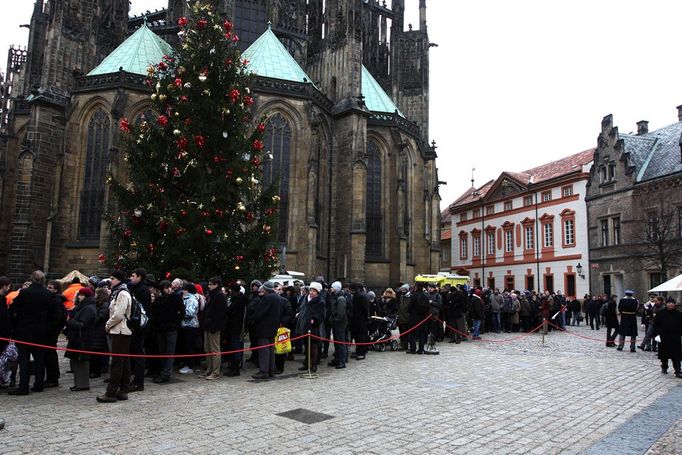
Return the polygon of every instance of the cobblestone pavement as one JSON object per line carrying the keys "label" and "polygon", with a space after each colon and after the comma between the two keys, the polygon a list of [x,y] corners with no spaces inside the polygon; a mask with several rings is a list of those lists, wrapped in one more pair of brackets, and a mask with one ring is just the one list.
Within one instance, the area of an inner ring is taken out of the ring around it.
{"label": "cobblestone pavement", "polygon": [[646,455],[677,455],[682,454],[682,419],[680,419],[671,427],[669,431],[654,444],[646,453]]}
{"label": "cobblestone pavement", "polygon": [[[621,352],[605,347],[603,342],[579,338],[565,333],[551,332],[542,346],[540,335],[533,334],[511,343],[469,342],[457,344],[440,343],[440,356],[406,355],[401,352],[371,352],[364,361],[352,360],[344,371],[321,366],[318,379],[299,379],[296,362],[287,362],[284,376],[275,380],[258,383],[250,380],[251,368],[240,377],[208,381],[192,376],[175,375],[178,380],[161,386],[147,382],[145,392],[130,394],[130,401],[99,405],[94,398],[105,389],[100,379],[91,381],[91,392],[69,393],[70,375],[63,375],[61,387],[25,397],[0,396],[0,416],[6,419],[7,427],[0,432],[0,454],[237,453],[241,454],[296,453],[365,454],[406,453],[459,454],[575,454],[587,450],[645,410],[654,412],[658,398],[676,390],[682,380],[661,373],[654,354]],[[308,425],[276,414],[300,408],[334,416],[330,419]],[[672,453],[665,448],[680,441],[680,423],[651,447],[652,453]],[[605,333],[570,327],[569,332],[601,339]],[[515,335],[483,335],[484,339],[503,340]],[[659,436],[668,429],[660,428]]]}

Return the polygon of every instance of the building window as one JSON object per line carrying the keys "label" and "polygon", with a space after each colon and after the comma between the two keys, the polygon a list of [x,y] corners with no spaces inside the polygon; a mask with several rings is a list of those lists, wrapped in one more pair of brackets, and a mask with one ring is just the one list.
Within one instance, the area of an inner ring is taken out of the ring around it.
{"label": "building window", "polygon": [[547,202],[552,200],[552,195],[551,191],[546,191],[541,193],[541,198],[543,202]]}
{"label": "building window", "polygon": [[504,209],[505,211],[509,211],[513,209],[513,201],[505,201],[504,204]]}
{"label": "building window", "polygon": [[468,220],[467,219],[467,212],[465,212],[460,214],[460,222]]}
{"label": "building window", "polygon": [[533,205],[533,197],[532,195],[528,195],[523,198],[523,205],[527,207]]}
{"label": "building window", "polygon": [[80,197],[79,230],[79,240],[100,241],[101,220],[104,203],[106,169],[110,144],[110,119],[105,110],[100,108],[94,114],[88,123],[87,146],[84,174],[84,179]]}
{"label": "building window", "polygon": [[573,195],[573,189],[572,185],[570,185],[568,186],[562,187],[562,197],[568,197]]}
{"label": "building window", "polygon": [[373,141],[369,141],[367,147],[367,171],[366,194],[366,255],[369,257],[381,257],[383,251],[382,246],[383,240],[382,217],[382,194],[381,187],[382,171],[381,158],[378,146]]}
{"label": "building window", "polygon": [[682,207],[678,207],[677,211],[678,213],[678,237],[682,238]]}
{"label": "building window", "polygon": [[601,166],[599,172],[600,170],[600,179],[601,183],[606,183],[607,181],[607,169],[605,166]]}
{"label": "building window", "polygon": [[266,162],[263,168],[264,175],[263,176],[264,184],[266,188],[273,184],[277,184],[279,188],[279,194],[280,198],[277,223],[276,238],[277,241],[284,244],[287,242],[288,222],[288,207],[290,162],[292,135],[292,130],[287,120],[280,114],[276,114],[267,121],[266,132],[264,138],[265,146],[266,150],[270,150],[273,156],[272,160]]}
{"label": "building window", "polygon": [[443,264],[448,264],[450,261],[450,248],[448,247],[443,247],[443,248],[441,252],[442,260]]}
{"label": "building window", "polygon": [[608,220],[600,220],[601,243],[601,247],[605,247],[609,245],[609,233]]}
{"label": "building window", "polygon": [[666,281],[666,277],[661,273],[655,272],[657,273],[650,273],[649,276],[650,283],[649,288],[653,288],[661,284],[665,281]]}
{"label": "building window", "polygon": [[486,234],[487,248],[487,254],[490,255],[495,255],[495,232],[493,231],[491,232],[487,232]]}
{"label": "building window", "polygon": [[234,18],[234,31],[239,37],[241,50],[244,51],[266,30],[267,23],[266,8],[265,2],[261,0],[236,0]]}
{"label": "building window", "polygon": [[544,235],[544,247],[547,248],[553,247],[553,226],[551,223],[547,223],[543,225]]}
{"label": "building window", "polygon": [[487,281],[488,283],[488,285],[487,285],[489,289],[495,289],[495,278],[493,277],[489,277]]}
{"label": "building window", "polygon": [[565,280],[566,296],[572,297],[576,297],[576,275],[574,274],[566,274],[565,276]]}
{"label": "building window", "polygon": [[545,291],[547,291],[551,293],[554,292],[554,284],[553,275],[545,275]]}
{"label": "building window", "polygon": [[532,275],[530,275],[525,277],[525,281],[526,287],[524,288],[528,291],[533,291],[534,289],[534,276]]}
{"label": "building window", "polygon": [[659,233],[659,216],[657,211],[651,211],[646,214],[647,218],[647,230],[646,234],[649,241],[654,242],[658,241]]}
{"label": "building window", "polygon": [[508,252],[513,252],[514,248],[513,241],[514,243],[513,235],[513,231],[511,230],[505,230],[505,251]]}
{"label": "building window", "polygon": [[492,215],[496,212],[495,211],[494,205],[490,205],[486,207],[486,215]]}
{"label": "building window", "polygon": [[564,220],[564,244],[568,246],[575,244],[575,227],[573,219]]}
{"label": "building window", "polygon": [[618,246],[621,242],[621,234],[620,217],[614,217],[613,219],[612,217],[613,240],[613,244]]}
{"label": "building window", "polygon": [[515,283],[514,276],[512,275],[506,275],[505,278],[505,290],[512,291],[515,289]]}
{"label": "building window", "polygon": [[468,255],[468,242],[466,237],[461,237],[460,240],[460,258],[463,259],[467,259]]}
{"label": "building window", "polygon": [[480,257],[481,255],[481,239],[480,235],[477,235],[473,237],[473,256],[476,257]]}
{"label": "building window", "polygon": [[608,166],[608,181],[611,182],[615,181],[615,165],[614,163],[610,163]]}
{"label": "building window", "polygon": [[534,228],[531,226],[526,226],[525,229],[525,249],[528,250],[533,250],[534,248]]}
{"label": "building window", "polygon": [[472,215],[473,218],[479,218],[480,216],[480,209],[474,209]]}

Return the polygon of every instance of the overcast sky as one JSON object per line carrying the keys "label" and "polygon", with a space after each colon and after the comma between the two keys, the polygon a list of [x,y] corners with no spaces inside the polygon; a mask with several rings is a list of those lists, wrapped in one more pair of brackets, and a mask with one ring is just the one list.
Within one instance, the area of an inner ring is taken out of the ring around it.
{"label": "overcast sky", "polygon": [[[680,43],[682,4],[679,0],[575,0],[568,1],[526,0],[481,0],[477,1],[427,0],[427,18],[430,41],[439,45],[431,49],[430,112],[430,138],[437,141],[440,179],[448,183],[441,190],[443,208],[470,187],[471,169],[475,167],[475,186],[497,177],[504,170],[521,171],[595,146],[602,116],[612,113],[622,133],[636,131],[636,121],[648,119],[650,130],[677,122],[676,106],[682,104]],[[12,44],[27,44],[27,31],[18,26],[29,22],[33,4],[32,0],[19,0],[4,5],[0,41],[0,61],[4,68],[5,50]],[[132,0],[131,15],[167,6],[166,0]],[[417,26],[418,0],[406,0],[407,20]]]}

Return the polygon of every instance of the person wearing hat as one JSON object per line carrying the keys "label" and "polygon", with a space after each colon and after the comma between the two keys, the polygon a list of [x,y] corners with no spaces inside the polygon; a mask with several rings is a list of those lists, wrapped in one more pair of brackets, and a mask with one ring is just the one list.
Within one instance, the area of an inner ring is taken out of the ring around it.
{"label": "person wearing hat", "polygon": [[[52,280],[48,282],[47,289],[50,293],[52,298],[48,309],[47,318],[46,345],[56,348],[59,336],[62,332],[66,324],[67,316],[65,305],[66,298],[62,294],[62,283],[57,280]],[[45,351],[45,368],[46,376],[44,388],[57,387],[59,384],[60,372],[57,351],[56,349],[50,349]]]}
{"label": "person wearing hat", "polygon": [[345,344],[348,324],[348,305],[350,305],[342,291],[342,284],[338,281],[331,283],[331,292],[330,301],[331,313],[329,318],[334,341],[334,359],[327,364],[330,366],[334,366],[338,369],[346,368],[347,348]]}
{"label": "person wearing hat", "polygon": [[409,328],[409,312],[408,310],[410,298],[410,285],[406,283],[400,286],[397,290],[398,307],[397,316],[397,324],[400,335],[400,349],[404,351],[408,350],[408,335],[404,335]]}
{"label": "person wearing hat", "polygon": [[676,377],[682,378],[681,362],[682,360],[682,313],[677,309],[675,300],[672,298],[668,298],[664,309],[658,311],[653,320],[654,331],[660,336],[661,341],[659,344],[658,357],[661,362],[661,372],[667,375],[668,365],[668,359],[672,360],[672,362]]}
{"label": "person wearing hat", "polygon": [[[91,351],[92,347],[95,322],[97,313],[95,302],[95,293],[88,287],[82,287],[76,294],[76,304],[72,312],[72,316],[67,323],[67,336],[68,340],[67,349]],[[70,359],[71,370],[73,371],[74,383],[70,390],[74,392],[78,391],[89,390],[90,355],[67,350],[65,357]]]}
{"label": "person wearing hat", "polygon": [[112,357],[109,382],[104,394],[96,398],[99,403],[111,403],[120,400],[127,400],[130,380],[130,365],[129,358],[124,355],[129,354],[132,331],[127,327],[127,321],[131,315],[131,308],[132,298],[125,283],[125,274],[119,270],[115,270],[110,277],[112,289],[109,311],[109,318],[105,325],[105,329],[111,340],[111,349]]}
{"label": "person wearing hat", "polygon": [[472,334],[472,340],[480,340],[480,326],[485,314],[482,289],[476,288],[472,295],[471,302],[471,315],[473,323]]}
{"label": "person wearing hat", "polygon": [[630,336],[630,352],[636,352],[636,339],[638,334],[637,327],[637,313],[639,306],[639,302],[633,296],[635,291],[629,290],[625,290],[625,296],[620,301],[618,305],[618,310],[621,316],[618,332],[619,332],[619,344],[617,348],[618,351],[622,351],[624,346],[626,336]]}
{"label": "person wearing hat", "polygon": [[[252,325],[253,316],[259,300],[260,298],[260,289],[262,285],[261,281],[255,279],[250,282],[250,291],[248,303],[246,307],[245,320],[245,324],[248,329],[249,334],[250,346],[257,346],[257,340]],[[247,361],[251,362],[258,365],[259,360],[258,351],[252,351],[251,356]]]}
{"label": "person wearing hat", "polygon": [[257,350],[259,363],[259,372],[251,377],[256,380],[267,379],[274,376],[275,370],[275,356],[273,343],[279,327],[281,306],[280,301],[280,297],[275,291],[275,283],[271,281],[265,281],[258,290],[261,296],[254,310],[252,324],[257,346],[262,348]]}
{"label": "person wearing hat", "polygon": [[[308,332],[321,338],[324,334],[324,323],[326,307],[324,302],[321,297],[322,287],[321,283],[313,281],[309,286],[308,300],[301,305],[297,325],[297,334],[305,336]],[[312,337],[310,340],[304,339],[304,346],[310,346],[310,352],[306,354],[306,359],[304,365],[298,369],[302,371],[309,370],[316,371],[320,356],[320,340]]]}

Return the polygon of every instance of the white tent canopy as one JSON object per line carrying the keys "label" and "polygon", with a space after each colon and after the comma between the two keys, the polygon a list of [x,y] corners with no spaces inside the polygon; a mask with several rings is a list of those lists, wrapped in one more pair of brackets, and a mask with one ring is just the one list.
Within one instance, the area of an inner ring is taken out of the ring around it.
{"label": "white tent canopy", "polygon": [[682,291],[682,275],[678,275],[678,276],[659,285],[648,291],[650,292],[655,292],[678,291]]}

